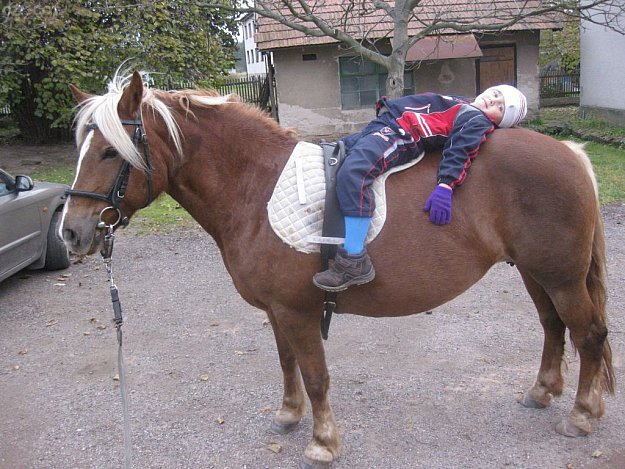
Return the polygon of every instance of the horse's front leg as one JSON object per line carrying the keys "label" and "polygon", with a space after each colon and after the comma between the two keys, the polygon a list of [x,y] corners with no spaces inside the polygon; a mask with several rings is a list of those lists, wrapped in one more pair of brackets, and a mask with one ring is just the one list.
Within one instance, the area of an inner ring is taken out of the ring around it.
{"label": "horse's front leg", "polygon": [[271,310],[267,310],[267,314],[271,323],[274,333],[281,366],[283,374],[283,398],[281,407],[277,412],[271,426],[271,431],[280,434],[285,434],[293,430],[300,421],[305,412],[306,408],[305,397],[302,389],[296,357],[287,339],[278,326],[274,315]]}
{"label": "horse's front leg", "polygon": [[273,309],[277,327],[288,341],[295,355],[304,383],[305,388],[311,402],[313,417],[313,438],[306,448],[304,454],[304,466],[313,468],[326,467],[333,461],[339,450],[340,440],[338,428],[328,399],[329,377],[320,332],[319,315],[310,312],[296,311],[282,307],[277,307]]}

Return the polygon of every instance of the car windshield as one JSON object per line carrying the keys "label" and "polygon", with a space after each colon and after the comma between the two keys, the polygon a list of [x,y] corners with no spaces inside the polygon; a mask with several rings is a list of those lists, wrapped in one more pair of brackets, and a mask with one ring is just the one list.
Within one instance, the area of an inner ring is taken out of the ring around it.
{"label": "car windshield", "polygon": [[2,196],[11,193],[15,190],[15,182],[14,178],[4,171],[0,170],[0,196]]}

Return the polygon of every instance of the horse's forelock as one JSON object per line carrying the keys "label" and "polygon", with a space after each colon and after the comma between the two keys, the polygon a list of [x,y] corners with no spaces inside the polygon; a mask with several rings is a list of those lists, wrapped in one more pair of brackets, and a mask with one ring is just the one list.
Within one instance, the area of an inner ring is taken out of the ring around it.
{"label": "horse's forelock", "polygon": [[[105,138],[132,166],[143,170],[147,169],[144,159],[136,147],[127,131],[122,124],[117,110],[119,102],[125,89],[130,83],[129,77],[120,77],[116,75],[109,84],[107,93],[100,96],[94,96],[81,103],[75,119],[76,131],[76,145],[80,148],[87,134],[89,124],[95,124]],[[179,127],[174,118],[170,109],[164,101],[160,99],[159,94],[148,88],[144,88],[143,101],[141,108],[141,118],[143,122],[143,111],[146,106],[161,117],[166,126],[178,153],[182,156],[182,147]]]}

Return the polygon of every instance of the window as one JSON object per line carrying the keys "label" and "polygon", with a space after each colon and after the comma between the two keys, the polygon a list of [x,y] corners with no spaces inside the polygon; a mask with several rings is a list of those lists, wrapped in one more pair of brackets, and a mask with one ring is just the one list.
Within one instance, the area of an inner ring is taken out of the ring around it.
{"label": "window", "polygon": [[[341,57],[339,64],[340,82],[342,109],[358,109],[374,105],[378,99],[386,94],[386,81],[388,74],[386,69],[379,65],[360,57]],[[410,72],[404,73],[404,86],[403,95],[407,95],[413,93],[413,78]]]}

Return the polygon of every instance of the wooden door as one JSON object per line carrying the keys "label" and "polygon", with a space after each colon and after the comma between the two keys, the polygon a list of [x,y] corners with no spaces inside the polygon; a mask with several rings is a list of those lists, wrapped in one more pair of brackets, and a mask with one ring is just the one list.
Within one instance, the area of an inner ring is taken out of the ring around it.
{"label": "wooden door", "polygon": [[502,84],[507,84],[516,86],[516,51],[514,45],[494,47],[482,46],[481,48],[483,55],[478,62],[478,94],[492,86]]}

